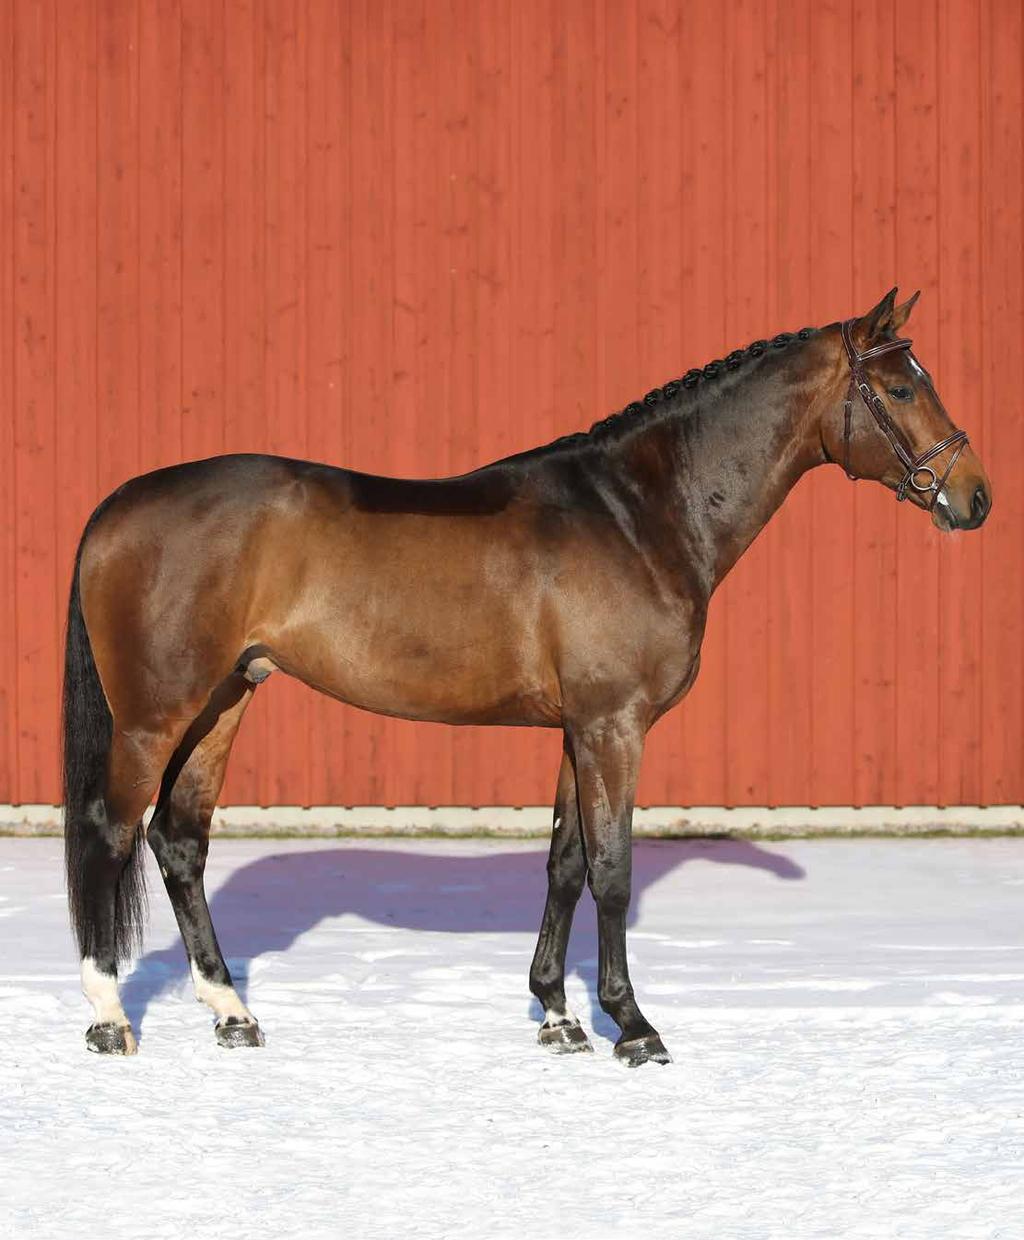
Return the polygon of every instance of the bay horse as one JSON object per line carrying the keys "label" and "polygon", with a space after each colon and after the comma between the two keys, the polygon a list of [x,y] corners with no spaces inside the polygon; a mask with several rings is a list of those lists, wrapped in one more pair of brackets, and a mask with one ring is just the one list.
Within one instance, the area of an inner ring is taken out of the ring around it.
{"label": "bay horse", "polygon": [[447,723],[541,726],[563,731],[544,912],[529,982],[545,1013],[538,1040],[555,1051],[590,1051],[588,1036],[565,1002],[565,956],[573,913],[586,880],[597,904],[599,944],[598,1001],[622,1031],[613,1053],[627,1065],[670,1061],[662,1039],[639,1009],[628,974],[625,932],[631,880],[631,816],[645,734],[694,683],[711,595],[805,470],[840,462],[850,477],[876,480],[926,512],[941,530],[980,527],[992,504],[987,476],[900,332],[918,295],[898,307],[894,288],[867,315],[754,343],[666,385],[591,428],[454,478],[406,481],[266,455],[228,455],[158,470],[123,484],[92,513],[79,544],[69,602],[64,688],[63,755],[67,883],[85,994],[95,1010],[86,1045],[98,1053],[131,1054],[137,1046],[118,993],[118,967],[140,943],[144,900],[142,815],[156,795],[148,836],[181,931],[197,996],[213,1009],[217,1042],[228,1047],[262,1045],[260,1027],[237,994],[217,941],[203,888],[210,824],[235,732],[258,684],[276,669],[344,702],[385,715]]}

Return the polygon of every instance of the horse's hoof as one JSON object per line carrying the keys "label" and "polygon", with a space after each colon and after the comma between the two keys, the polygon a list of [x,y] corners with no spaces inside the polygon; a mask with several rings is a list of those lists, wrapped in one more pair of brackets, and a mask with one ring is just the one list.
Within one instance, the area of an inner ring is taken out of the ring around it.
{"label": "horse's hoof", "polygon": [[584,1029],[579,1022],[551,1025],[541,1025],[538,1034],[538,1043],[554,1053],[561,1054],[592,1052],[593,1048]]}
{"label": "horse's hoof", "polygon": [[241,1047],[261,1047],[265,1045],[264,1038],[257,1022],[253,1021],[249,1022],[243,1021],[236,1017],[229,1017],[215,1025],[215,1033],[218,1044],[223,1047],[229,1049]]}
{"label": "horse's hoof", "polygon": [[634,1068],[648,1062],[663,1064],[671,1063],[672,1059],[664,1045],[660,1036],[656,1032],[642,1037],[618,1042],[614,1047],[614,1056],[628,1067]]}
{"label": "horse's hoof", "polygon": [[86,1033],[86,1046],[93,1053],[125,1056],[137,1053],[137,1044],[131,1027],[127,1025],[119,1025],[112,1022],[106,1022],[91,1025]]}

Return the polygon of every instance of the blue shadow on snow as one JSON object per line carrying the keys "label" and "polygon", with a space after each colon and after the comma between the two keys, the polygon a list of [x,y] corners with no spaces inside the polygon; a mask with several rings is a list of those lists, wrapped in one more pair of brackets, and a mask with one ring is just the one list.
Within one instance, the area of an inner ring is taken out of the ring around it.
{"label": "blue shadow on snow", "polygon": [[[546,892],[545,848],[462,855],[441,852],[442,844],[427,852],[358,845],[270,854],[237,868],[210,899],[211,914],[240,995],[245,1001],[251,962],[265,953],[285,951],[323,919],[349,914],[382,926],[454,934],[513,932],[537,935]],[[783,880],[803,879],[805,871],[788,858],[745,839],[724,840],[637,841],[633,851],[633,897],[628,924],[635,925],[646,889],[670,872],[694,859],[761,869]],[[187,961],[179,938],[173,945],[144,954],[122,987],[123,1006],[138,1030],[150,1003],[166,990],[179,988],[188,978]],[[599,1035],[615,1038],[616,1029],[596,1000],[596,933],[592,902],[586,890],[579,907],[567,958],[567,974],[578,974],[591,996],[591,1025]],[[532,944],[524,949],[524,993]],[[540,1020],[540,1008],[534,1000],[531,1011]]]}

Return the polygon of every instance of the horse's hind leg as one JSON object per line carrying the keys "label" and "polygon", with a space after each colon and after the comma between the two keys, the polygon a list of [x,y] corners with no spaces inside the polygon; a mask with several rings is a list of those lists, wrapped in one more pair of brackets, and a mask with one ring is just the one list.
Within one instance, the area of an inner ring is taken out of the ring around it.
{"label": "horse's hind leg", "polygon": [[143,862],[139,845],[142,817],[157,787],[161,771],[175,739],[158,733],[113,733],[104,796],[93,801],[89,830],[74,833],[75,860],[78,872],[76,910],[82,958],[81,971],[83,992],[94,1008],[94,1021],[85,1035],[88,1048],[99,1053],[132,1054],[137,1050],[134,1034],[119,998],[117,966],[139,942],[144,905]]}
{"label": "horse's hind leg", "polygon": [[575,775],[566,740],[559,777],[555,803],[552,836],[548,864],[548,893],[536,950],[530,972],[530,989],[544,1007],[545,1017],[538,1035],[539,1042],[557,1052],[591,1051],[592,1047],[579,1021],[567,1005],[564,991],[566,954],[574,912],[584,885],[586,868],[579,816]]}
{"label": "horse's hind leg", "polygon": [[221,789],[230,748],[254,688],[237,673],[225,680],[212,697],[209,705],[188,730],[165,774],[157,809],[147,835],[153,850],[185,944],[197,998],[214,1010],[217,1042],[226,1047],[263,1045],[263,1038],[257,1023],[236,992],[216,937],[206,897],[203,878],[208,850],[211,817]]}

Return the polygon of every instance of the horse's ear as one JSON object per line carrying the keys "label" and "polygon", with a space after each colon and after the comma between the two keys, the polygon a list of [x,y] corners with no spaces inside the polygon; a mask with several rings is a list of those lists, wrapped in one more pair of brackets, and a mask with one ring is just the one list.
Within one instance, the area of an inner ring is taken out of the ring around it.
{"label": "horse's ear", "polygon": [[910,317],[911,312],[920,296],[920,290],[918,290],[904,303],[893,310],[891,326],[894,332],[899,332]]}
{"label": "horse's ear", "polygon": [[872,310],[855,321],[852,328],[853,337],[859,349],[863,350],[879,342],[882,337],[892,326],[895,309],[895,300],[898,290],[895,286],[890,290]]}

